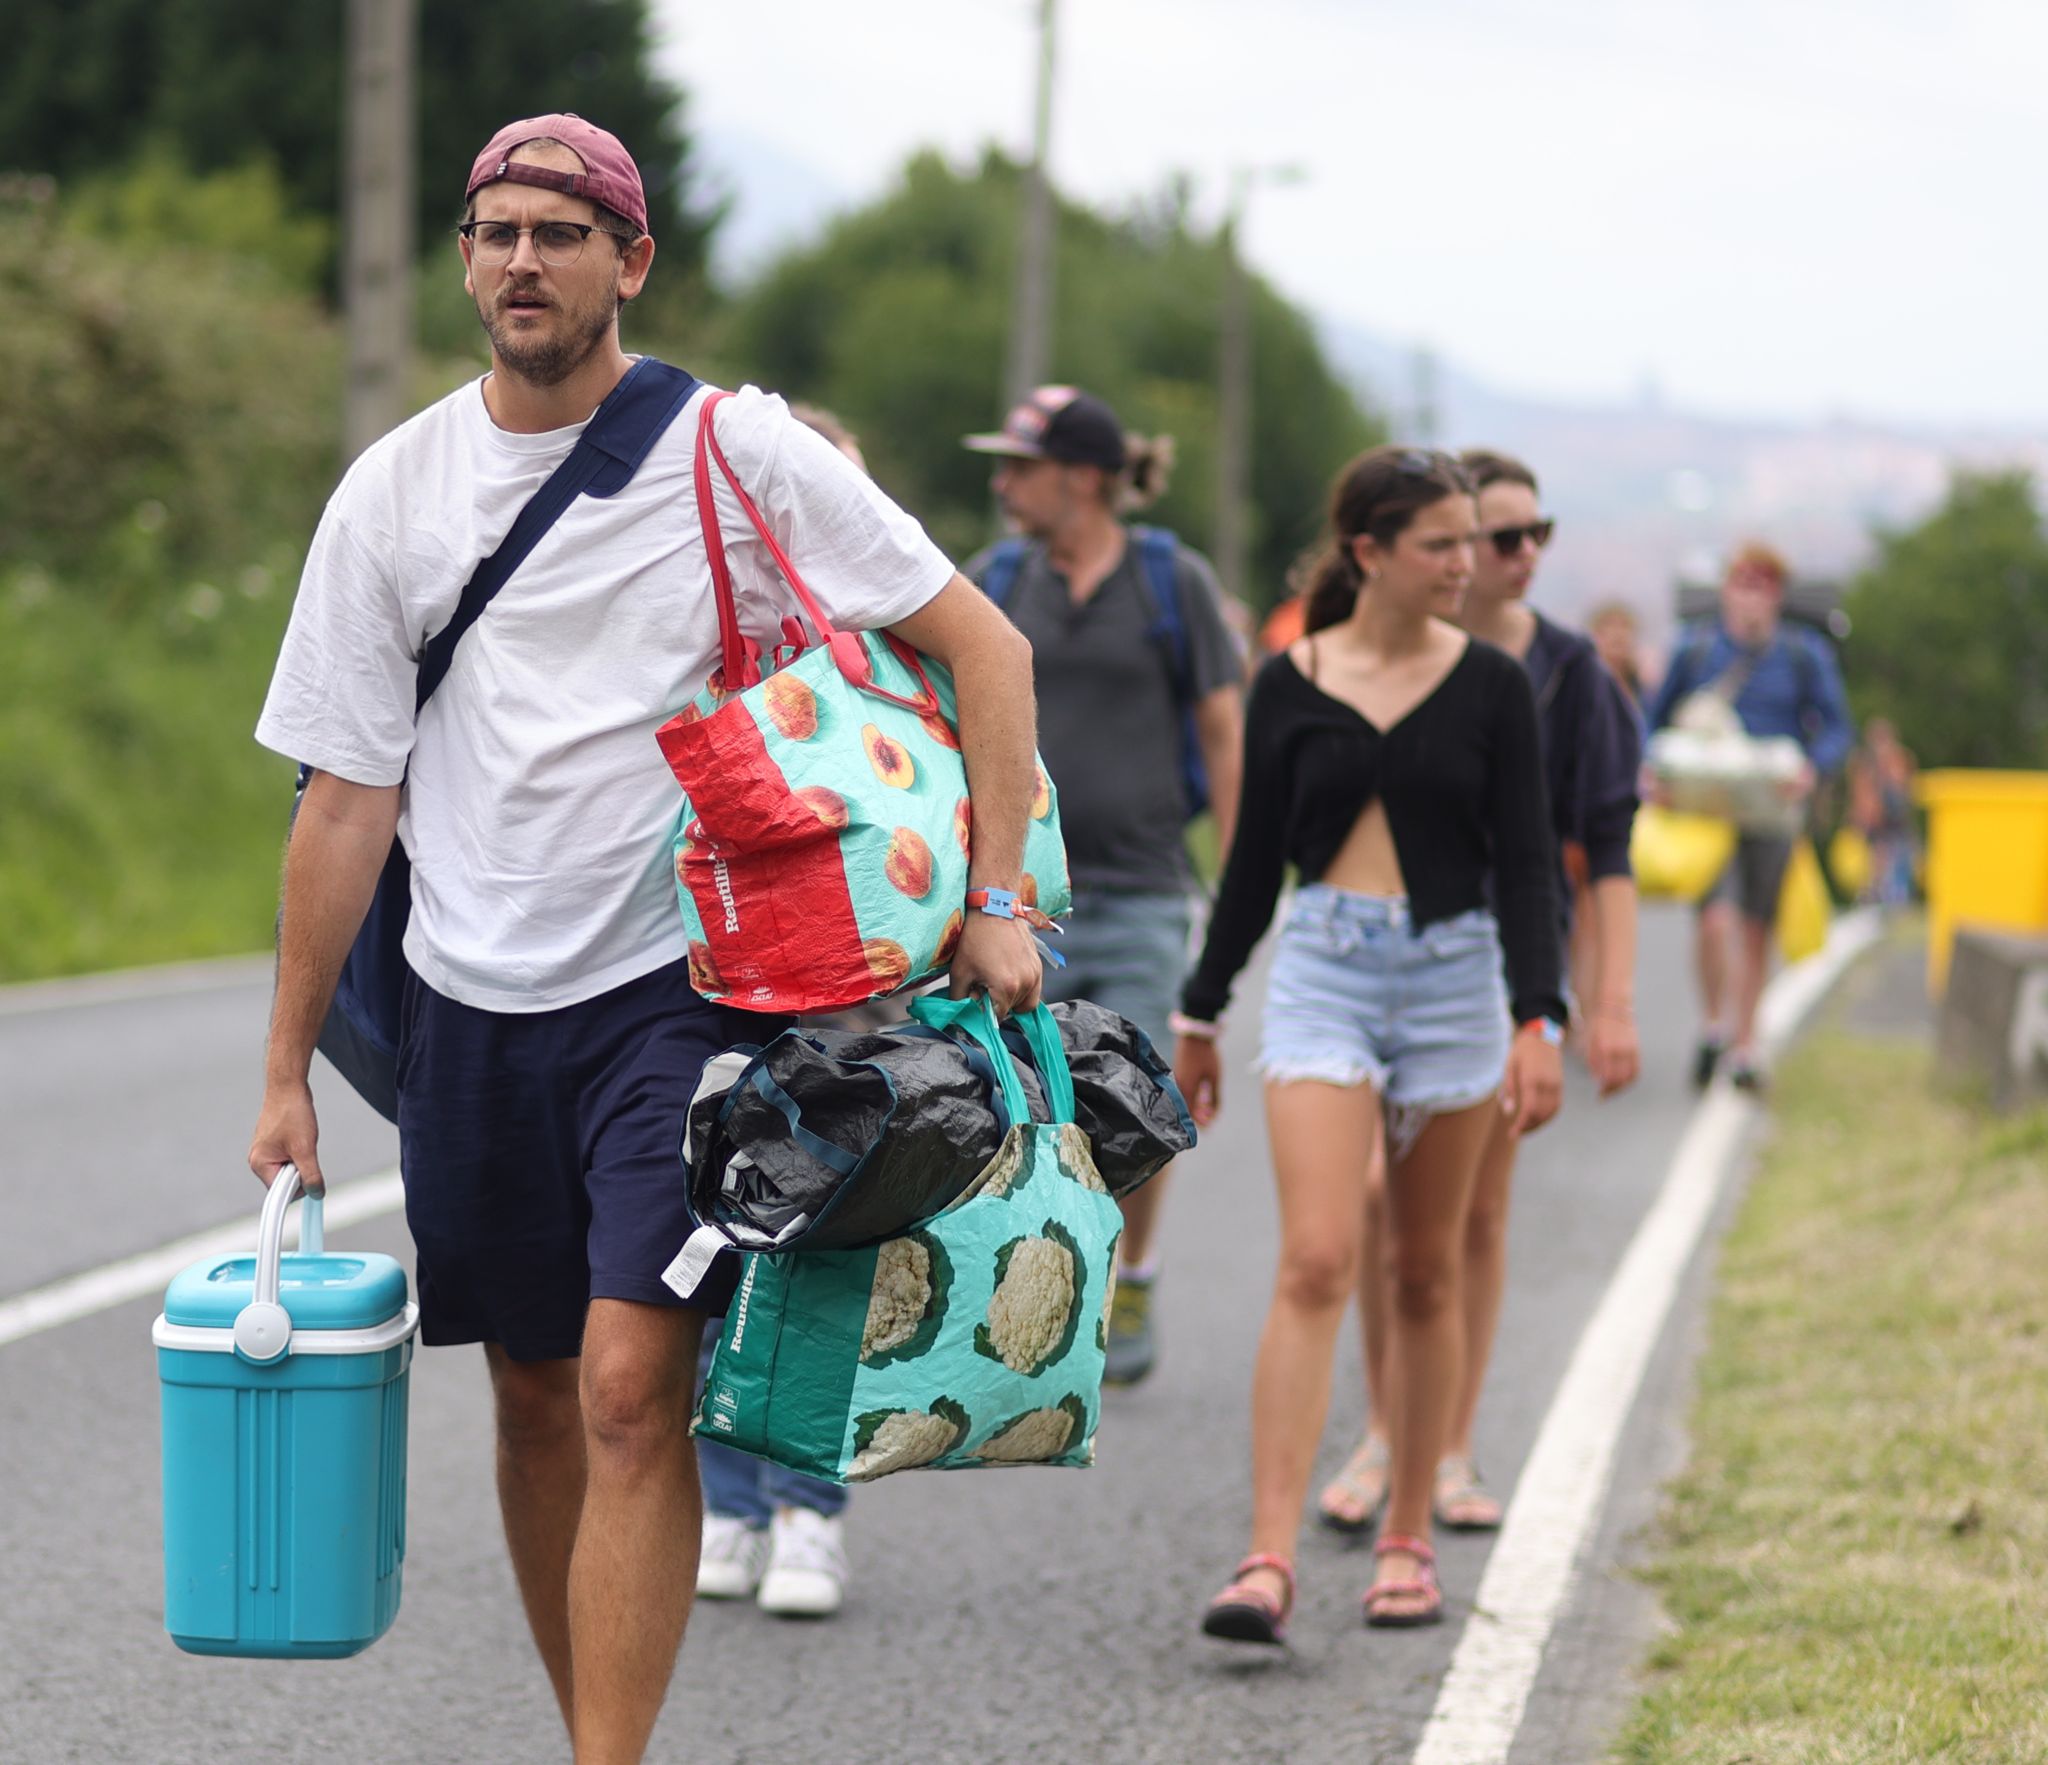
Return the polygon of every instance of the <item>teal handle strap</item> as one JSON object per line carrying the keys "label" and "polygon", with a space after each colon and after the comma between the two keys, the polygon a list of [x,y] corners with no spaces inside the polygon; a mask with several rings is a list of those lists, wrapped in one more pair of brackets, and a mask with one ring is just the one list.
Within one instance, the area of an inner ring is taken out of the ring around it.
{"label": "teal handle strap", "polygon": [[[1022,1124],[1030,1121],[1030,1112],[1011,1054],[1001,1038],[999,1021],[986,994],[976,994],[958,1001],[934,995],[920,996],[909,1005],[910,1015],[916,1020],[940,1031],[956,1030],[981,1047],[990,1057],[1012,1122]],[[1042,1004],[1016,1019],[1033,1053],[1046,1089],[1048,1103],[1054,1123],[1071,1123],[1075,1117],[1075,1100],[1071,1076],[1055,1022]]]}
{"label": "teal handle strap", "polygon": [[1042,1003],[1027,1013],[1019,1014],[1015,1020],[1032,1052],[1046,1091],[1052,1122],[1062,1124],[1075,1122],[1076,1100],[1071,1074],[1055,1021]]}

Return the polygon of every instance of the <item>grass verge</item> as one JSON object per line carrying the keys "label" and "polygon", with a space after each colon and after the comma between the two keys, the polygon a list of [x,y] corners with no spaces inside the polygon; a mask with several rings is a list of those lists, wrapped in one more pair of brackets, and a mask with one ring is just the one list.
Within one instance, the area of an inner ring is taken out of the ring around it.
{"label": "grass verge", "polygon": [[1616,1759],[1660,1765],[1856,1765],[1878,1761],[2048,1761],[2048,1323],[2048,1111],[2000,1122],[1933,1088],[1928,1052],[1912,1043],[1827,1032],[1813,1038],[1780,1071],[1774,1133],[1725,1249],[1693,1423],[1691,1463],[1669,1492],[1660,1556],[1649,1576],[1675,1626],[1653,1655],[1651,1682],[1616,1744]]}
{"label": "grass verge", "polygon": [[126,617],[58,593],[24,606],[0,597],[0,984],[140,964],[259,951],[271,943],[280,859],[292,795],[293,767],[257,747],[252,734],[285,616],[285,564],[247,572],[223,589],[200,583],[167,604]]}

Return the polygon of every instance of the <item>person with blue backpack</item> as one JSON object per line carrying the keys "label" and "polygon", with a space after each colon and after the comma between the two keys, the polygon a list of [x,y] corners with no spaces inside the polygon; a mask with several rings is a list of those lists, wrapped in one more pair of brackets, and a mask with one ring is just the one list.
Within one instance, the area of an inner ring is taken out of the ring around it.
{"label": "person with blue backpack", "polygon": [[[1802,747],[1806,765],[1785,793],[1801,806],[1809,802],[1819,781],[1841,769],[1855,741],[1842,680],[1830,643],[1818,633],[1783,621],[1783,601],[1791,570],[1782,556],[1769,546],[1752,543],[1735,552],[1723,581],[1719,617],[1686,627],[1645,717],[1651,733],[1672,723],[1688,699],[1701,694],[1723,701],[1751,738],[1791,738]],[[1788,834],[1743,831],[1726,869],[1698,904],[1695,957],[1704,1019],[1693,1062],[1694,1085],[1705,1088],[1725,1059],[1731,1084],[1751,1091],[1763,1086],[1763,1072],[1755,1045],[1756,1019],[1768,971],[1780,895],[1796,843]]]}
{"label": "person with blue backpack", "polygon": [[[725,1310],[735,1271],[713,1271],[686,1302],[661,1277],[693,1226],[677,1148],[704,1064],[735,1042],[767,1040],[779,1023],[710,1004],[692,989],[670,855],[679,799],[654,732],[704,691],[723,645],[704,532],[692,510],[696,418],[715,390],[620,345],[619,310],[644,287],[654,255],[641,176],[624,144],[579,116],[552,113],[502,128],[471,166],[459,242],[465,282],[490,342],[490,369],[369,447],[334,491],[311,546],[256,738],[301,763],[303,786],[286,851],[276,988],[250,1167],[266,1185],[293,1164],[314,1194],[323,1189],[310,1065],[316,1043],[397,1120],[424,1341],[482,1345],[495,1400],[499,1502],[519,1591],[578,1762],[640,1760],[666,1695],[697,1582],[701,1501],[689,1421],[704,1319]],[[1009,1012],[1037,1002],[1040,958],[1024,922],[969,903],[1016,893],[1037,778],[1026,645],[903,510],[776,398],[750,387],[719,405],[718,442],[829,617],[849,630],[887,629],[952,671],[977,836],[950,985]],[[788,607],[764,538],[726,540],[747,634],[772,640]],[[725,533],[745,525],[733,496]]]}
{"label": "person with blue backpack", "polygon": [[[1045,971],[1047,999],[1086,997],[1128,1018],[1164,1053],[1190,938],[1194,878],[1186,847],[1186,824],[1206,809],[1214,814],[1220,853],[1227,854],[1235,825],[1241,760],[1243,657],[1226,621],[1222,595],[1208,562],[1166,530],[1125,523],[1124,517],[1163,493],[1171,441],[1130,437],[1106,402],[1070,386],[1044,386],[1013,408],[998,431],[964,438],[967,448],[996,458],[991,487],[1014,534],[971,559],[966,571],[1032,642],[1041,753],[1057,787],[1074,891],[1074,914],[1059,948],[1066,966]],[[1163,1173],[1125,1203],[1120,1275],[1109,1328],[1107,1380],[1128,1385],[1147,1376],[1157,1357],[1151,1315]]]}

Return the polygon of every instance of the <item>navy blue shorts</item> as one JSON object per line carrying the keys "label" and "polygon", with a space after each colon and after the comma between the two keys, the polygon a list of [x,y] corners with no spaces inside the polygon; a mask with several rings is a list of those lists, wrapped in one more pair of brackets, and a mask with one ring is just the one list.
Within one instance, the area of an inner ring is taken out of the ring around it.
{"label": "navy blue shorts", "polygon": [[[533,1014],[494,1013],[454,1002],[408,975],[398,1065],[399,1127],[407,1222],[416,1246],[418,1295],[425,1344],[497,1343],[517,1362],[577,1357],[588,1301],[602,1297],[673,1307],[686,1304],[660,1278],[693,1227],[679,1147],[684,1118],[705,1061],[734,1043],[767,1041],[783,1020],[712,1006],[692,991],[680,961],[577,1005]],[[739,1258],[723,1255],[687,1306],[715,1315],[726,1309],[739,1274]]]}

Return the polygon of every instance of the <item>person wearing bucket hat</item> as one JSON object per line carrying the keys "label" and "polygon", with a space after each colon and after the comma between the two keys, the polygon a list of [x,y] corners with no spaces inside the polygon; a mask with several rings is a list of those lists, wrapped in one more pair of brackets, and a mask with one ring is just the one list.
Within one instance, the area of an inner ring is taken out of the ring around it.
{"label": "person wearing bucket hat", "polygon": [[[259,742],[300,762],[305,782],[287,849],[264,1092],[248,1162],[266,1184],[288,1163],[322,1188],[310,1056],[397,835],[411,866],[395,1103],[425,1343],[482,1343],[496,1403],[500,1502],[518,1586],[579,1761],[640,1759],[672,1676],[697,1576],[701,1505],[687,1419],[705,1318],[726,1308],[734,1273],[714,1271],[685,1303],[660,1278],[692,1224],[675,1163],[680,1128],[704,1062],[736,1041],[763,1041],[778,1024],[706,1003],[691,988],[669,857],[678,796],[654,732],[703,691],[722,645],[707,553],[692,507],[696,429],[715,389],[621,347],[619,311],[644,288],[655,257],[639,170],[618,138],[583,118],[556,112],[501,128],[470,166],[458,236],[464,281],[490,344],[489,370],[366,449],[335,490],[314,536],[257,731]],[[901,509],[778,398],[749,386],[716,407],[718,445],[835,625],[891,631],[952,670],[976,822],[970,886],[1016,892],[1036,782],[1028,645]],[[1023,921],[969,912],[951,970],[952,987],[1021,1010],[1039,997],[1039,956]],[[743,616],[770,634],[790,609],[766,546],[721,486],[724,540]],[[542,490],[594,465],[605,474],[541,520]]]}
{"label": "person wearing bucket hat", "polygon": [[[1129,436],[1102,399],[1070,386],[1043,386],[1015,406],[998,430],[964,437],[964,447],[994,457],[993,490],[1017,535],[977,555],[967,571],[1032,640],[1043,758],[1059,790],[1076,905],[1062,945],[1068,965],[1045,976],[1048,998],[1089,998],[1131,1020],[1162,1051],[1172,1046],[1169,1021],[1187,958],[1194,884],[1183,835],[1191,811],[1212,808],[1221,851],[1227,852],[1237,810],[1243,659],[1226,620],[1222,595],[1208,561],[1161,529],[1127,525],[1120,517],[1160,495],[1171,458],[1170,440]],[[1164,1173],[1126,1200],[1122,1263],[1109,1329],[1107,1380],[1133,1384],[1151,1372],[1156,1353],[1151,1303],[1157,1264],[1154,1240],[1165,1184]]]}

